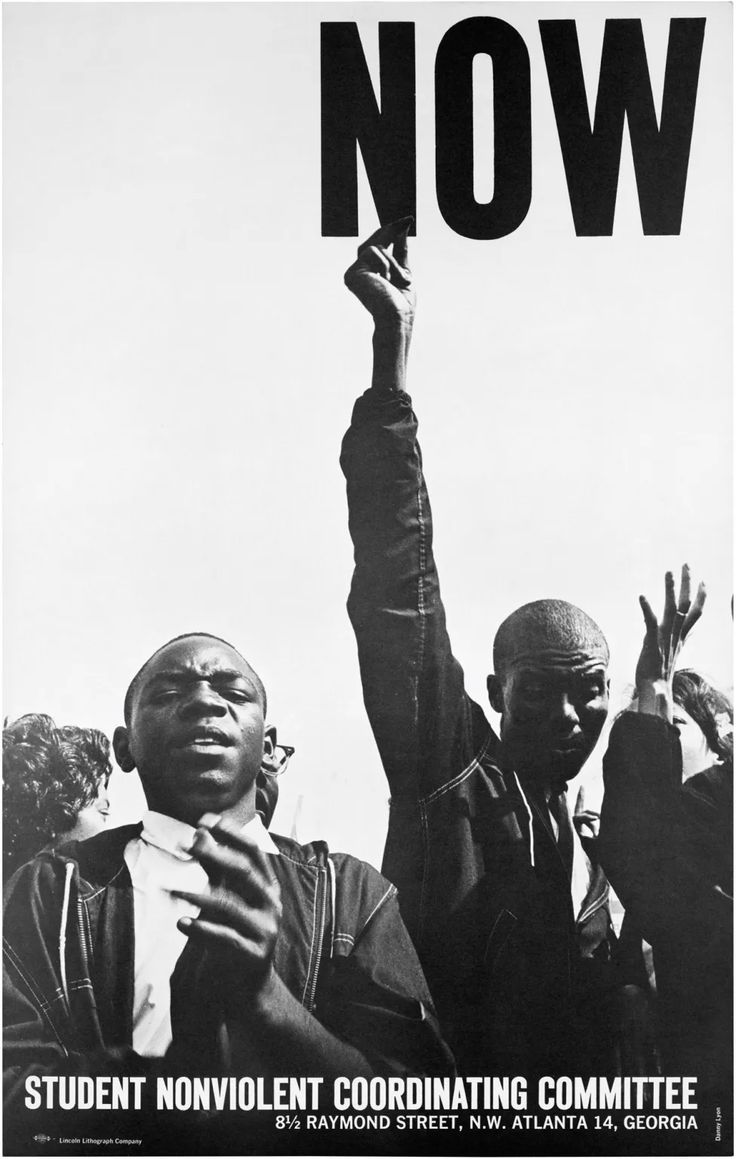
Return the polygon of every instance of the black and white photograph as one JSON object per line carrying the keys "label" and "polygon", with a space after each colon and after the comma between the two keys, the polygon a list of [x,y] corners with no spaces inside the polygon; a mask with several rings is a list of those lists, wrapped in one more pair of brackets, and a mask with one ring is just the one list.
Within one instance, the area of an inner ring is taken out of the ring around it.
{"label": "black and white photograph", "polygon": [[9,1],[3,4],[3,397],[4,465],[3,942],[4,1154],[9,1156],[198,1155],[684,1156],[733,1154],[732,7],[724,0],[531,2]]}

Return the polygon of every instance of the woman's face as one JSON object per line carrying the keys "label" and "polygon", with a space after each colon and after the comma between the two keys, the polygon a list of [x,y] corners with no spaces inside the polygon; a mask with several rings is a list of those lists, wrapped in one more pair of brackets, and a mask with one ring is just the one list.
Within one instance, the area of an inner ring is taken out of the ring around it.
{"label": "woman's face", "polygon": [[63,835],[63,840],[84,840],[98,833],[106,826],[109,809],[109,800],[107,790],[107,777],[100,779],[97,797],[94,801],[79,812],[72,828]]}
{"label": "woman's face", "polygon": [[683,765],[683,783],[696,774],[712,766],[718,759],[717,755],[711,750],[705,736],[700,727],[681,705],[674,703],[673,723],[679,731]]}

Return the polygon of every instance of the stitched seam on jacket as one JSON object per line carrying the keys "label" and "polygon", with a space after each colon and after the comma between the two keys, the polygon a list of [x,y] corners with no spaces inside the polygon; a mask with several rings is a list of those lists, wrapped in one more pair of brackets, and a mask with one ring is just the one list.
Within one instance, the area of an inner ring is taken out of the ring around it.
{"label": "stitched seam on jacket", "polygon": [[373,918],[379,910],[389,898],[397,893],[396,887],[390,884],[387,890],[374,907],[366,919],[357,935],[359,939]]}
{"label": "stitched seam on jacket", "polygon": [[576,925],[581,925],[608,901],[610,896],[610,890],[607,884],[601,893],[584,911],[576,920]]}
{"label": "stitched seam on jacket", "polygon": [[[127,867],[123,860],[123,863],[110,880],[102,885],[91,893],[80,896],[79,900],[84,904],[92,900],[100,894],[107,890],[109,886],[113,884],[120,875],[123,874]],[[77,870],[79,874],[79,865],[77,861]],[[132,838],[134,841],[136,838]]]}
{"label": "stitched seam on jacket", "polygon": [[434,790],[424,798],[420,798],[420,805],[427,805],[457,786],[471,774],[479,768],[489,746],[493,734],[490,728],[488,734],[481,748],[466,767],[451,780]]}
{"label": "stitched seam on jacket", "polygon": [[511,910],[505,907],[499,911],[499,912],[495,919],[487,940],[487,943],[491,941],[498,926],[504,915],[508,915],[518,923],[518,918]]}
{"label": "stitched seam on jacket", "polygon": [[[506,907],[498,913],[486,942],[486,949],[484,953],[484,960],[491,970],[494,969],[499,958],[506,946],[513,930],[518,924],[518,919],[514,913]],[[488,949],[491,945],[496,931],[501,921],[506,915],[513,920],[514,926],[509,930],[500,945],[496,947],[492,958],[489,962],[488,955]]]}
{"label": "stitched seam on jacket", "polygon": [[80,980],[69,984],[69,990],[72,991],[87,989],[92,990],[92,985],[90,980],[86,979],[84,980]]}
{"label": "stitched seam on jacket", "polygon": [[691,788],[687,788],[688,795],[694,798],[709,807],[709,810],[717,815],[718,811],[712,799],[698,790]]}
{"label": "stitched seam on jacket", "polygon": [[64,1000],[64,991],[58,986],[54,994],[51,998],[41,1000],[40,1005],[41,1010],[44,1012],[50,1013],[52,1007]]}
{"label": "stitched seam on jacket", "polygon": [[[35,978],[25,969],[21,960],[9,942],[3,937],[4,951],[6,956],[10,961],[27,988],[32,997],[40,1007],[43,1007],[46,1003],[43,993],[36,982]],[[61,993],[58,989],[57,995]]]}
{"label": "stitched seam on jacket", "polygon": [[423,851],[422,864],[423,868],[419,907],[418,926],[419,935],[423,932],[427,900],[430,864],[430,847],[428,828],[428,821],[425,801],[421,798],[418,803],[421,829],[421,836]]}
{"label": "stitched seam on jacket", "polygon": [[9,942],[3,938],[5,956],[10,960],[21,980],[26,987],[31,997],[35,1001],[37,1008],[49,1024],[59,1044],[67,1055],[68,1053],[60,1032],[50,1012],[51,1005],[58,1002],[61,997],[61,990],[57,988],[55,996],[49,1000],[45,999],[32,976],[25,970],[21,961]]}
{"label": "stitched seam on jacket", "polygon": [[290,856],[282,850],[279,850],[279,855],[292,864],[302,867],[308,867],[313,869],[318,868],[316,855],[306,861],[297,859]]}
{"label": "stitched seam on jacket", "polygon": [[[419,644],[417,660],[417,676],[415,681],[414,698],[414,705],[415,727],[419,725],[419,702],[418,683],[421,677],[424,661],[426,638],[426,611],[424,593],[424,576],[426,568],[426,529],[422,505],[421,486],[417,490],[417,516],[419,528],[419,566],[417,592],[418,603],[417,607],[420,627],[419,636]],[[420,479],[422,477],[421,464],[419,464]],[[415,449],[415,455],[419,455]]]}

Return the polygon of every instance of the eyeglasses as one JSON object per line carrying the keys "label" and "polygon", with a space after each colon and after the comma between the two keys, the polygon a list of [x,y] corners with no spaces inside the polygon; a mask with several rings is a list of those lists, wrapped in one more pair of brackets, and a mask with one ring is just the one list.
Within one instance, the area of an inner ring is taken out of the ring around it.
{"label": "eyeglasses", "polygon": [[269,764],[268,768],[265,763],[261,767],[261,771],[267,776],[273,778],[278,778],[285,772],[288,766],[289,762],[295,751],[293,746],[277,743],[272,754],[268,758]]}

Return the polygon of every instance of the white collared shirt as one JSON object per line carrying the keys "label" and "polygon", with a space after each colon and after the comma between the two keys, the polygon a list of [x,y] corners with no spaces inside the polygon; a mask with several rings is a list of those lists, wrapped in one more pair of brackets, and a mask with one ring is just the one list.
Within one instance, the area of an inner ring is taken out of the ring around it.
{"label": "white collared shirt", "polygon": [[[584,904],[589,893],[593,876],[593,871],[591,863],[585,851],[573,820],[572,827],[572,841],[573,857],[571,879],[571,896],[574,916],[577,921],[583,912]],[[559,838],[558,825],[553,815],[549,813],[549,821],[556,840]],[[574,815],[569,796],[569,791],[565,791],[567,807],[571,820]]]}
{"label": "white collared shirt", "polygon": [[573,861],[571,883],[571,892],[574,916],[577,920],[581,917],[585,901],[589,893],[593,876],[593,870],[589,859],[584,849],[576,828],[573,823]]}
{"label": "white collared shirt", "polygon": [[[188,938],[176,928],[181,917],[196,917],[200,911],[188,901],[172,896],[171,889],[201,894],[209,892],[209,880],[203,867],[186,851],[192,844],[195,832],[193,827],[160,813],[149,811],[144,815],[142,833],[126,845],[124,856],[133,886],[135,951],[134,963],[133,1048],[140,1055],[161,1057],[172,1042],[170,1011],[170,978]],[[242,830],[262,851],[274,854],[279,852],[257,814]]]}

